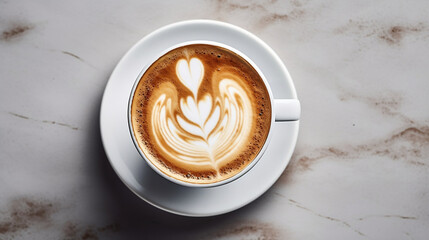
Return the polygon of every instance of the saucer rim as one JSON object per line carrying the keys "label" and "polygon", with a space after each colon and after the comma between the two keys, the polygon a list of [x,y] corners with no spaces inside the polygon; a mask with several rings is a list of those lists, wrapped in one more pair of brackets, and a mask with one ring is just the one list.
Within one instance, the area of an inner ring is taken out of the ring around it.
{"label": "saucer rim", "polygon": [[106,92],[110,85],[112,85],[112,79],[122,62],[144,42],[162,32],[179,27],[196,24],[208,24],[233,29],[234,31],[238,31],[247,37],[251,38],[255,41],[276,61],[283,72],[286,76],[291,94],[292,95],[291,99],[297,99],[296,90],[291,77],[287,69],[277,54],[263,41],[251,33],[237,26],[227,23],[213,20],[199,19],[176,22],[162,27],[161,27],[150,33],[141,39],[130,48],[121,58],[115,66],[104,89],[103,94],[100,111],[100,129],[103,146],[110,164],[115,172],[121,180],[133,193],[146,202],[157,208],[170,213],[183,216],[196,217],[206,217],[224,214],[242,208],[261,196],[275,183],[284,171],[289,163],[297,142],[300,120],[294,121],[295,125],[291,127],[292,132],[288,133],[293,140],[291,145],[287,148],[290,149],[290,156],[284,156],[283,160],[286,161],[279,176],[270,181],[266,188],[262,191],[259,191],[254,197],[250,197],[245,201],[238,205],[229,208],[225,208],[221,211],[214,211],[209,214],[205,213],[201,214],[192,213],[188,213],[181,211],[176,211],[173,209],[162,206],[162,205],[148,199],[134,189],[123,177],[113,162],[112,157],[106,147],[106,137],[103,133],[104,126],[103,121],[103,114],[109,106],[106,107]]}

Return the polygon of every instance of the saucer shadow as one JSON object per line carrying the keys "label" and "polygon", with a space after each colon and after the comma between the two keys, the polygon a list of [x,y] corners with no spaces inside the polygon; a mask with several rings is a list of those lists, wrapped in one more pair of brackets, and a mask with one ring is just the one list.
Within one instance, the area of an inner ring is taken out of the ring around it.
{"label": "saucer shadow", "polygon": [[[178,239],[189,238],[201,238],[209,233],[214,234],[218,231],[222,231],[232,225],[236,225],[246,220],[243,218],[250,212],[263,205],[261,200],[266,194],[247,206],[233,212],[213,217],[185,217],[169,213],[152,206],[141,199],[132,192],[127,187],[118,177],[111,166],[107,157],[101,140],[100,125],[100,111],[103,88],[99,93],[98,100],[94,103],[90,112],[91,116],[87,132],[87,150],[88,161],[87,161],[89,172],[94,181],[98,190],[97,193],[90,196],[89,202],[94,202],[98,204],[97,208],[103,209],[103,216],[96,219],[100,219],[100,225],[106,225],[106,221],[113,225],[118,226],[118,230],[113,234],[119,239],[125,239],[147,237],[155,237],[159,239],[171,238],[173,236]],[[97,214],[97,210],[87,214]]]}

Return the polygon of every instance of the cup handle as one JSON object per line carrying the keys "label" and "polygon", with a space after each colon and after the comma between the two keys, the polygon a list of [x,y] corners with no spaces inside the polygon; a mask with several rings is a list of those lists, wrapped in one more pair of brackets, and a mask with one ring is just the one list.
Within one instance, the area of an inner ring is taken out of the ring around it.
{"label": "cup handle", "polygon": [[294,121],[299,120],[301,111],[301,108],[299,100],[295,99],[274,99],[274,105],[275,121]]}

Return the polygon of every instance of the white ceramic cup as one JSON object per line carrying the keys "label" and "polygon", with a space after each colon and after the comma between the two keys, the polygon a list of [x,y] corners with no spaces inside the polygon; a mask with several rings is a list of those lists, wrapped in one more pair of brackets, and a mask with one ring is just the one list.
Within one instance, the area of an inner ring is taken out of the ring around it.
{"label": "white ceramic cup", "polygon": [[[217,42],[201,40],[202,41],[190,41],[181,43],[173,46],[160,53],[156,58],[145,66],[137,78],[132,89],[129,100],[128,109],[128,124],[133,143],[141,156],[153,170],[163,177],[177,184],[188,187],[214,187],[229,183],[239,178],[248,172],[255,165],[263,155],[270,141],[274,122],[289,121],[299,121],[301,111],[299,99],[274,99],[269,85],[262,72],[253,61],[241,52],[227,45]],[[159,169],[148,159],[140,148],[134,134],[133,128],[131,122],[131,107],[136,88],[142,77],[149,67],[161,57],[172,50],[181,47],[193,44],[206,44],[221,47],[229,50],[242,57],[256,70],[262,79],[269,94],[271,106],[271,120],[270,129],[264,144],[262,148],[258,154],[247,167],[235,175],[229,178],[215,183],[205,184],[200,184],[185,182],[174,178],[164,173]]]}

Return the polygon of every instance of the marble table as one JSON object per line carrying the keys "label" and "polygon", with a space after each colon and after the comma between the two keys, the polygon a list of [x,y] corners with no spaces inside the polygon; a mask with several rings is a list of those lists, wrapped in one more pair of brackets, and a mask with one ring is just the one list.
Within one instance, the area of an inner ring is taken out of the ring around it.
{"label": "marble table", "polygon": [[[0,239],[204,239],[428,239],[429,232],[429,3],[425,1],[341,1],[337,0],[243,1],[222,0],[216,1],[61,1],[0,0]],[[293,77],[302,106],[302,121],[296,151],[286,171],[270,190],[252,204],[228,214],[207,218],[192,218],[176,216],[154,208],[131,193],[117,177],[108,162],[101,143],[99,128],[99,111],[102,94],[110,73],[120,58],[136,41],[157,28],[178,21],[197,18],[213,19],[232,23],[252,32],[269,44],[281,57]]]}

